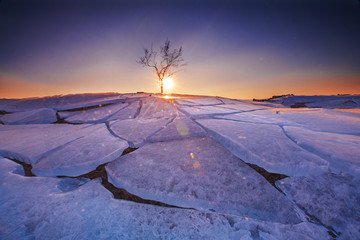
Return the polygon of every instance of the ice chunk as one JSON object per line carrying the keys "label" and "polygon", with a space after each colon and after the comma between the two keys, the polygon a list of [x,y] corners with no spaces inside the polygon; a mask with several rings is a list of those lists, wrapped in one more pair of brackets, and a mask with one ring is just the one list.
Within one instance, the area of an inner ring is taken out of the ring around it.
{"label": "ice chunk", "polygon": [[112,136],[103,125],[95,125],[88,129],[90,131],[83,137],[77,139],[70,143],[63,146],[59,149],[44,156],[34,165],[32,171],[35,175],[42,176],[56,176],[60,175],[71,176],[77,176],[91,171],[101,164],[111,161],[121,156],[124,149],[128,147],[126,142]]}
{"label": "ice chunk", "polygon": [[336,232],[341,232],[340,239],[360,239],[360,193],[359,182],[354,182],[352,177],[344,175],[338,175],[329,173],[316,176],[290,177],[277,182],[278,187],[282,189],[288,197],[292,198],[298,205],[302,206],[310,216],[310,218],[316,218],[320,220],[320,222],[326,226],[334,228]]}
{"label": "ice chunk", "polygon": [[63,179],[39,177],[24,177],[13,173],[18,165],[6,159],[0,159],[0,220],[0,239],[7,239],[111,239],[115,238],[124,239],[188,239],[192,238],[205,239],[239,239],[255,234],[261,236],[272,237],[276,239],[292,239],[296,240],[309,239],[327,239],[328,235],[324,228],[308,222],[304,222],[297,224],[283,224],[259,221],[246,217],[175,208],[168,208],[114,199],[111,194],[101,184],[99,179],[93,180],[79,187],[65,193],[57,187]]}
{"label": "ice chunk", "polygon": [[265,107],[252,104],[238,102],[237,104],[224,104],[220,105],[200,106],[181,106],[180,104],[179,108],[184,111],[189,115],[190,115],[195,118],[202,118],[209,117],[213,115],[225,115],[242,112],[258,110],[262,109],[266,109]]}
{"label": "ice chunk", "polygon": [[83,111],[67,118],[65,119],[67,122],[76,123],[96,123],[103,122],[110,116],[117,113],[118,112],[122,109],[129,105],[128,104],[118,103],[119,104],[114,104],[107,106],[101,107],[101,105],[97,108]]}
{"label": "ice chunk", "polygon": [[84,128],[90,127],[88,125],[76,126],[72,125],[56,124],[33,125],[29,124],[30,125],[5,125],[7,126],[0,125],[0,155],[17,159],[30,164],[35,164],[42,155],[84,135],[79,133]]}
{"label": "ice chunk", "polygon": [[349,173],[355,176],[360,175],[360,136],[355,136],[351,135],[317,132],[303,128],[299,127],[288,127],[284,127],[284,128],[288,136],[290,137],[298,144],[302,147],[326,160],[330,163],[330,167],[332,171],[338,173],[342,171]]}
{"label": "ice chunk", "polygon": [[92,107],[96,107],[102,105],[107,105],[117,103],[121,103],[125,101],[124,97],[120,95],[116,95],[114,96],[106,97],[96,98],[98,99],[93,99],[82,101],[75,101],[71,102],[73,103],[60,105],[55,108],[58,110],[68,110],[86,108]]}
{"label": "ice chunk", "polygon": [[172,122],[166,126],[161,130],[149,138],[149,141],[153,142],[162,141],[166,141],[186,138],[200,136],[205,136],[206,132],[198,125],[191,120],[187,118],[184,116],[180,117],[176,117],[173,122]]}
{"label": "ice chunk", "polygon": [[220,99],[213,97],[192,97],[194,98],[176,99],[176,103],[178,104],[185,105],[193,106],[200,105],[216,105],[223,104],[223,103]]}
{"label": "ice chunk", "polygon": [[86,94],[64,95],[66,96],[59,95],[50,97],[21,99],[7,100],[7,99],[0,101],[0,109],[10,112],[28,111],[41,108],[52,108],[58,110],[71,109],[71,108],[92,106],[100,104],[109,103],[113,103],[113,101],[119,101],[123,98],[121,95],[114,93],[98,93],[96,94]]}
{"label": "ice chunk", "polygon": [[331,109],[316,109],[312,110],[292,110],[286,111],[284,110],[279,113],[284,119],[290,120],[308,128],[319,131],[323,131],[337,133],[344,133],[349,134],[360,135],[360,118],[358,117],[349,116],[347,113],[343,113],[339,111],[329,110]]}
{"label": "ice chunk", "polygon": [[125,120],[111,121],[109,125],[112,132],[118,136],[127,140],[131,142],[136,147],[142,146],[147,139],[152,135],[166,126],[172,120],[166,118],[154,119],[150,118],[150,119],[137,118],[135,119],[129,119]]}
{"label": "ice chunk", "polygon": [[135,118],[137,111],[138,111],[140,102],[138,101],[134,101],[136,102],[131,102],[127,107],[114,114],[107,119],[107,121],[118,120],[132,119]]}
{"label": "ice chunk", "polygon": [[281,127],[268,124],[261,124],[237,122],[228,120],[202,119],[197,121],[204,127],[209,130],[209,133],[220,143],[237,156],[246,162],[255,164],[271,172],[284,174],[292,176],[311,174],[315,174],[323,171],[327,171],[328,162],[317,156],[308,152],[296,144],[285,135]]}
{"label": "ice chunk", "polygon": [[57,121],[56,113],[53,109],[47,108],[43,108],[39,109],[22,112],[18,112],[10,114],[7,114],[1,117],[0,120],[2,122],[5,124],[39,124],[52,123]]}
{"label": "ice chunk", "polygon": [[55,125],[40,125],[6,126],[0,126],[0,155],[17,159],[24,162],[32,164],[33,168],[33,173],[40,176],[55,176],[60,175],[71,176],[75,176],[83,174],[95,169],[99,165],[115,159],[121,155],[124,149],[128,147],[126,142],[111,135],[104,124],[92,125],[73,125],[57,124]]}
{"label": "ice chunk", "polygon": [[243,122],[258,123],[265,123],[279,125],[299,125],[299,124],[287,119],[283,118],[280,113],[281,109],[275,108],[271,109],[263,109],[256,111],[245,112],[227,115],[225,116],[216,116],[215,118],[232,120],[237,121]]}
{"label": "ice chunk", "polygon": [[143,198],[167,203],[173,205],[198,209],[233,214],[274,222],[289,223],[300,223],[291,202],[289,201],[260,175],[213,140],[209,138],[191,138],[180,141],[163,142],[148,144],[134,152],[123,156],[119,159],[108,164],[106,168],[110,182],[120,188],[126,189],[130,192]]}
{"label": "ice chunk", "polygon": [[180,109],[186,112],[187,114],[196,118],[200,117],[204,117],[216,114],[226,114],[238,112],[238,111],[233,109],[221,107],[222,106],[180,106]]}
{"label": "ice chunk", "polygon": [[168,100],[160,98],[147,98],[142,101],[141,109],[139,115],[136,117],[141,118],[169,118],[178,116],[178,112],[171,102],[173,100]]}

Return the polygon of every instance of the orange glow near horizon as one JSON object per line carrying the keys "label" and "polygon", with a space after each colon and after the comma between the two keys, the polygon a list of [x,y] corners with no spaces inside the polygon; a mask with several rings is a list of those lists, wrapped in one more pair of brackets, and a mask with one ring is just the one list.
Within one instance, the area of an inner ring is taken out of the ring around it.
{"label": "orange glow near horizon", "polygon": [[[199,78],[196,76],[184,76],[179,79],[179,84],[176,88],[176,94],[182,94],[197,95],[218,96],[238,99],[267,98],[276,95],[286,94],[305,95],[325,95],[348,94],[360,94],[360,77],[334,77],[330,78],[320,77],[307,78],[312,80],[305,82],[301,80],[305,77],[299,76],[276,77],[263,80],[247,80],[237,81],[230,84],[216,81],[212,79],[209,82],[207,78]],[[158,87],[152,86],[152,82],[146,79],[136,82],[130,80],[126,82],[111,79],[107,81],[96,81],[97,76],[83,80],[77,80],[67,81],[60,84],[45,82],[32,82],[11,78],[7,78],[0,76],[0,98],[25,98],[38,97],[84,93],[100,93],[113,92],[126,93],[142,91],[145,92],[158,92]],[[180,79],[190,79],[186,81]],[[167,86],[164,81],[164,87]]]}

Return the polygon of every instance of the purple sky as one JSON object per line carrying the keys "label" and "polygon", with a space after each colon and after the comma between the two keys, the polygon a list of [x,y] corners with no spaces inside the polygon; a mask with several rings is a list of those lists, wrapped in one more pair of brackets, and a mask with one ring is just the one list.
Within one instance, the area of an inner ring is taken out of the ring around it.
{"label": "purple sky", "polygon": [[275,94],[319,94],[360,93],[360,3],[354,0],[291,0],[179,1],[53,0],[2,0],[0,4],[0,97],[23,97],[90,92],[133,92],[140,91],[155,92],[159,91],[155,74],[149,69],[141,67],[136,61],[142,54],[143,48],[152,45],[157,49],[168,37],[174,47],[183,46],[185,59],[188,63],[186,70],[175,76],[175,88],[170,92],[209,95],[216,95],[237,98],[269,97]]}

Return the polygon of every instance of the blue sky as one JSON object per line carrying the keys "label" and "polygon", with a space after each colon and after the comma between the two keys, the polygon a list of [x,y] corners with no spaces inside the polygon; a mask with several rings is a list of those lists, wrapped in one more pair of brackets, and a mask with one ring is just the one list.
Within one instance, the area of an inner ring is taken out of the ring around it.
{"label": "blue sky", "polygon": [[175,87],[171,92],[191,94],[214,95],[237,98],[269,97],[275,94],[319,94],[360,93],[360,5],[358,1],[350,0],[269,0],[207,1],[157,1],[73,0],[53,1],[37,0],[3,0],[0,5],[0,97],[25,97],[88,92],[133,92],[140,91],[155,92],[159,91],[155,74],[149,69],[142,68],[136,61],[142,54],[143,48],[152,45],[157,49],[168,37],[174,47],[182,46],[184,50],[184,57],[188,64],[185,70],[174,77]]}

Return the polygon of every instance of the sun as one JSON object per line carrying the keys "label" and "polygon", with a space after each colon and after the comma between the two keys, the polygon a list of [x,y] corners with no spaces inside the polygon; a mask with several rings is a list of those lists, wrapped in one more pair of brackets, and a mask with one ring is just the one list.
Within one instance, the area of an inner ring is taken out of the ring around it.
{"label": "sun", "polygon": [[165,78],[163,81],[163,86],[165,90],[171,90],[173,88],[174,84],[174,83],[173,79],[168,77],[169,78]]}

